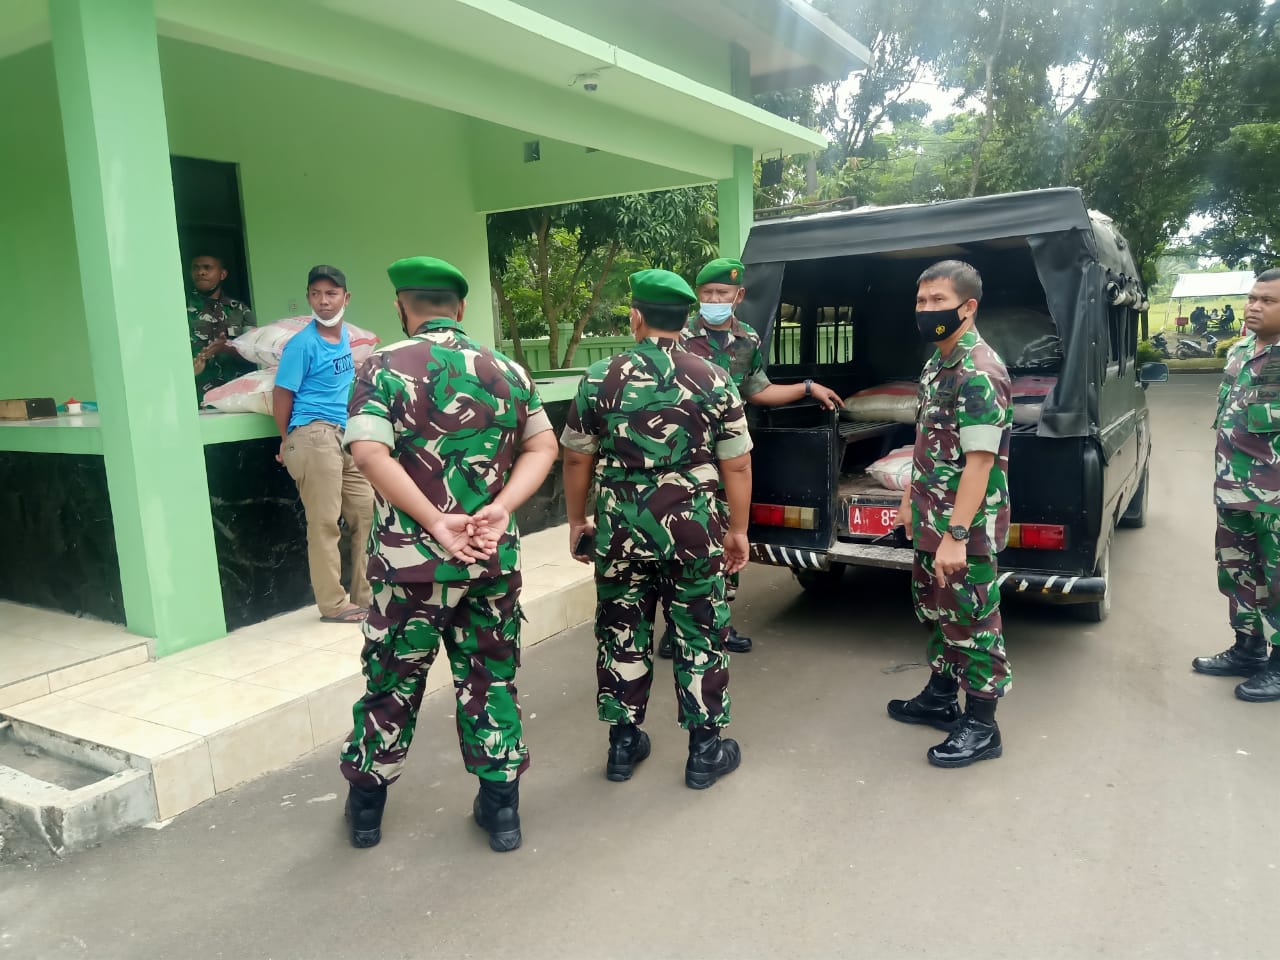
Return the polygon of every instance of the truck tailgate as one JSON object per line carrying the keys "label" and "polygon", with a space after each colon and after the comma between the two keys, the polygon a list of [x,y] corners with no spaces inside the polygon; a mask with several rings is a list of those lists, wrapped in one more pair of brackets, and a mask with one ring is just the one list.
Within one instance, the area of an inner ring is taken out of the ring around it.
{"label": "truck tailgate", "polygon": [[749,531],[749,539],[784,547],[824,550],[831,544],[834,532],[834,492],[838,476],[837,447],[834,416],[827,422],[812,426],[752,427],[752,521]]}

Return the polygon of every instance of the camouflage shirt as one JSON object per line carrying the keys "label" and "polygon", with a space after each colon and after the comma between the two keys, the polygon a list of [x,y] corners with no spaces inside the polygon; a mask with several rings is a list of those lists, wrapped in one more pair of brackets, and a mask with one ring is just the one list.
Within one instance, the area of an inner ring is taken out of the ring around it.
{"label": "camouflage shirt", "polygon": [[598,458],[596,512],[598,554],[612,560],[635,559],[689,560],[720,555],[724,533],[722,514],[716,505],[720,461],[747,454],[752,448],[740,395],[725,371],[682,349],[675,338],[657,338],[641,341],[629,352],[595,363],[587,370],[569,410],[561,441],[566,448]]}
{"label": "camouflage shirt", "polygon": [[1217,504],[1223,507],[1263,512],[1280,512],[1280,343],[1257,353],[1256,335],[1248,334],[1231,348],[1219,392],[1217,412],[1214,423],[1217,430],[1215,497]]}
{"label": "camouflage shirt", "polygon": [[[227,297],[215,298],[193,291],[187,297],[187,310],[192,360],[208,345],[224,335],[229,341],[257,324],[254,315],[244,303]],[[209,357],[202,373],[196,376],[197,391],[201,396],[211,388],[227,383],[246,373],[256,370],[256,365],[245,360],[232,350]]]}
{"label": "camouflage shirt", "polygon": [[1011,382],[1002,360],[974,329],[964,333],[947,359],[936,350],[922,372],[912,472],[911,498],[915,547],[921,551],[935,552],[949,526],[967,452],[991,452],[996,458],[988,478],[986,496],[971,522],[967,552],[974,555],[994,555],[1006,546],[1009,526],[1008,459],[1012,419]]}
{"label": "camouflage shirt", "polygon": [[[473,340],[450,318],[429,320],[414,337],[380,349],[358,367],[352,390],[344,446],[363,439],[383,443],[425,496],[440,512],[472,514],[492,501],[506,484],[523,440],[552,427],[527,373],[513,361]],[[468,565],[452,559],[418,523],[375,491],[375,516],[370,538],[369,580],[403,582],[455,582],[493,578],[519,569],[519,534],[514,514],[495,552],[487,562]]]}
{"label": "camouflage shirt", "polygon": [[718,329],[707,326],[700,314],[696,314],[682,332],[681,342],[689,351],[728,371],[743,398],[748,399],[772,384],[764,371],[759,337],[754,330],[733,317],[727,327]]}

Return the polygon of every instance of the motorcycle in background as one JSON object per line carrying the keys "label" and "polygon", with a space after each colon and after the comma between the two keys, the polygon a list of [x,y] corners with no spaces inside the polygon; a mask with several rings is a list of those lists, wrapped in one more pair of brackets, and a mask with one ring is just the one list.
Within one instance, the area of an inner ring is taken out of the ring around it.
{"label": "motorcycle in background", "polygon": [[1150,338],[1149,343],[1157,352],[1162,359],[1171,359],[1172,355],[1170,351],[1167,339],[1164,331],[1159,331]]}
{"label": "motorcycle in background", "polygon": [[1176,358],[1183,359],[1212,358],[1216,356],[1216,347],[1219,339],[1212,334],[1207,334],[1202,342],[1188,338],[1180,339],[1176,350]]}

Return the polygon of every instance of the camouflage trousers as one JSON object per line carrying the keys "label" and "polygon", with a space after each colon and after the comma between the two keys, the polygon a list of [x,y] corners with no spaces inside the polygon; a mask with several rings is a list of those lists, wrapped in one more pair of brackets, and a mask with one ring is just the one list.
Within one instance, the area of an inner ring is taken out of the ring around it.
{"label": "camouflage trousers", "polygon": [[1011,671],[1005,652],[995,563],[990,557],[968,556],[968,569],[960,579],[950,578],[945,587],[938,584],[934,576],[934,557],[932,553],[915,551],[912,573],[912,594],[917,617],[932,629],[927,651],[933,671],[954,678],[968,692],[980,696],[998,697],[1004,695],[1011,687]]}
{"label": "camouflage trousers", "polygon": [[1215,541],[1219,590],[1228,599],[1230,624],[1236,633],[1256,637],[1267,637],[1265,625],[1269,624],[1272,643],[1280,629],[1280,514],[1218,507]]}
{"label": "camouflage trousers", "polygon": [[689,561],[631,560],[616,561],[596,560],[597,609],[595,630],[597,645],[598,716],[609,724],[644,722],[653,678],[652,644],[654,619],[659,599],[674,639],[674,666],[678,721],[682,727],[701,725],[727,726],[730,720],[728,655],[723,646],[728,631],[729,613],[725,599],[721,557]]}
{"label": "camouflage trousers", "polygon": [[353,705],[354,729],[341,754],[341,771],[348,780],[362,787],[393,783],[400,773],[412,741],[429,669],[443,643],[449,660],[456,696],[456,723],[463,761],[468,771],[487,781],[516,780],[528,768],[528,751],[522,740],[522,724],[514,680],[519,658],[521,573],[515,572],[495,579],[454,583],[413,583],[371,582],[373,600],[363,630],[365,639],[362,660],[367,692]]}

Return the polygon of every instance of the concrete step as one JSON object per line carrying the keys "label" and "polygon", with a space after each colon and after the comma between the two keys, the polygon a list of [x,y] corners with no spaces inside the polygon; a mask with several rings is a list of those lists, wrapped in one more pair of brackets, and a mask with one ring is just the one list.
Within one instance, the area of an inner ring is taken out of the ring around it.
{"label": "concrete step", "polygon": [[48,845],[58,856],[99,842],[123,829],[156,820],[156,805],[150,770],[125,753],[64,736],[23,721],[0,722],[0,808],[14,816],[25,829]]}
{"label": "concrete step", "polygon": [[[105,636],[89,635],[87,639],[76,641],[86,643],[97,642],[113,648],[99,654],[53,641],[0,634],[0,711],[7,707],[122,671],[149,661],[148,643],[124,633],[119,627],[119,635],[112,633]],[[41,667],[25,667],[12,663],[32,654],[33,648],[39,648],[40,660],[46,664]],[[74,629],[78,619],[68,616],[57,627],[65,631]],[[99,627],[102,632],[116,629],[113,624]],[[5,612],[0,604],[0,615]]]}
{"label": "concrete step", "polygon": [[[359,659],[364,642],[359,628],[319,624],[314,609],[303,609],[240,630],[229,636],[150,663],[145,658],[120,673],[74,683],[9,705],[0,700],[0,724],[9,719],[14,738],[95,773],[17,766],[0,769],[0,807],[35,825],[52,849],[66,852],[129,827],[169,819],[226,790],[295,761],[317,747],[331,747],[351,730],[351,705],[365,689]],[[595,616],[594,571],[567,556],[567,528],[560,527],[523,538],[522,642],[525,649]],[[426,693],[453,686],[446,657],[428,675]]]}

